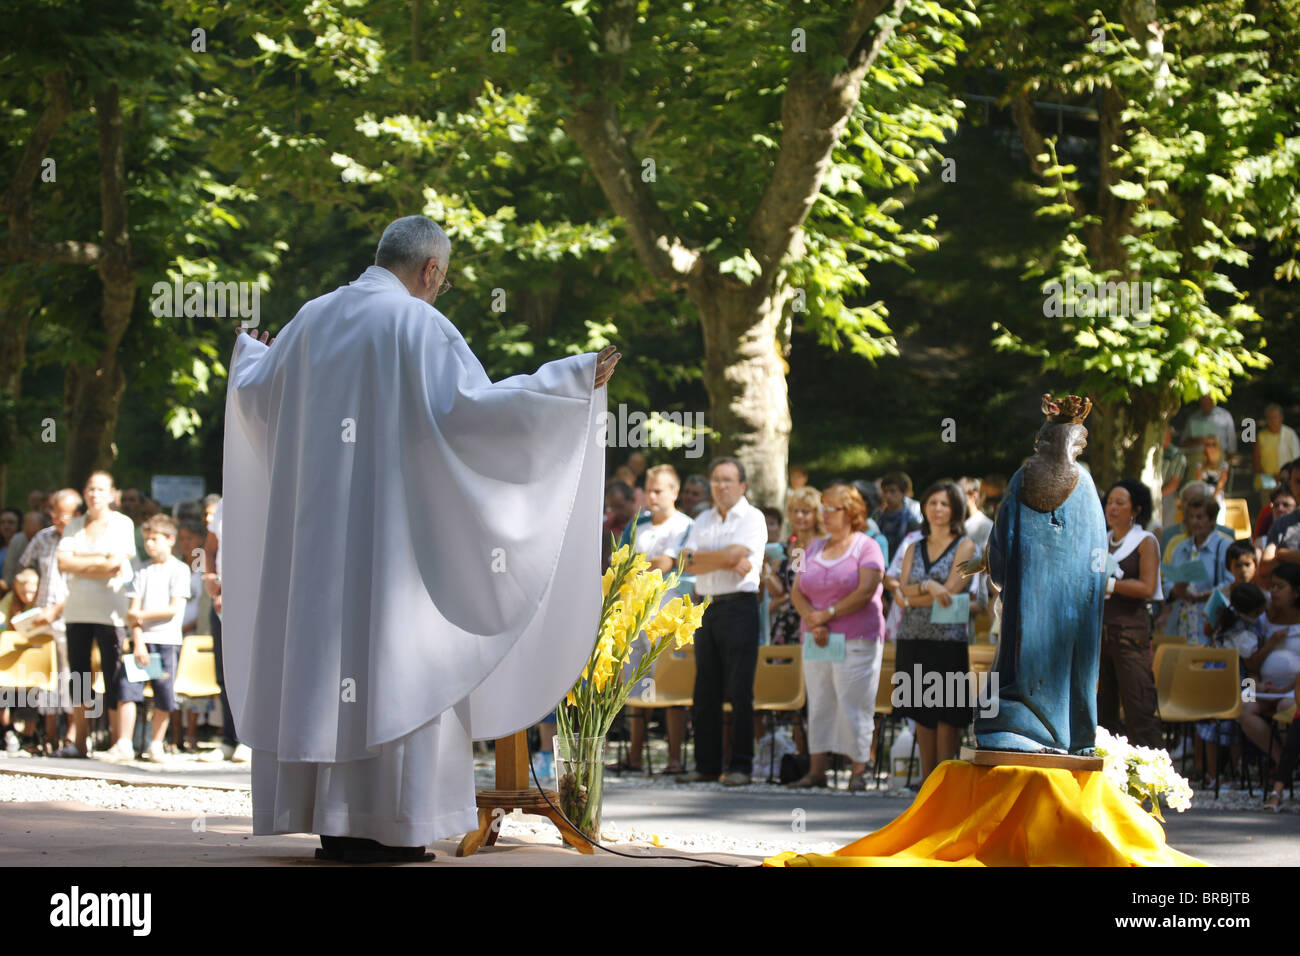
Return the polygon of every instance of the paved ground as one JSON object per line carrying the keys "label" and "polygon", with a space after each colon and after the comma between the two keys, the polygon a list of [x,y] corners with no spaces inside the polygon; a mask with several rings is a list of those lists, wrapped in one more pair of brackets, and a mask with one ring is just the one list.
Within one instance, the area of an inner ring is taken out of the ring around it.
{"label": "paved ground", "polygon": [[[905,808],[909,797],[895,794],[810,791],[791,792],[764,786],[728,790],[649,783],[644,778],[610,778],[604,819],[624,840],[646,845],[658,837],[678,848],[646,850],[663,856],[687,852],[721,859],[720,849],[732,852],[730,862],[751,864],[780,848],[833,849],[887,824]],[[240,813],[214,813],[197,822],[193,813],[144,809],[105,809],[59,800],[7,805],[0,814],[0,865],[300,865],[311,862],[316,839],[308,836],[251,837],[251,819]],[[1213,809],[1210,795],[1198,795],[1197,806],[1182,814],[1166,814],[1170,845],[1210,863],[1223,866],[1300,866],[1300,814],[1293,803],[1282,815],[1247,809]],[[97,761],[0,760],[0,797],[21,778],[8,774],[44,774],[136,783],[172,783],[223,791],[225,800],[242,801],[248,785],[248,766],[221,764],[181,766],[107,765]],[[434,847],[439,859],[432,865],[627,865],[639,862],[600,854],[592,858],[561,847],[546,822],[534,816],[506,823],[500,846],[469,860],[455,860],[450,842]],[[639,846],[625,845],[630,853],[641,853]],[[1247,803],[1244,794],[1231,802]]]}
{"label": "paved ground", "polygon": [[[313,836],[252,837],[250,818],[208,817],[201,831],[194,831],[191,814],[92,809],[73,803],[34,803],[0,816],[0,866],[112,867],[129,866],[314,866],[343,864],[321,864],[313,858],[320,841]],[[690,860],[627,858],[601,853],[586,855],[518,834],[465,859],[454,857],[455,841],[441,841],[433,845],[434,861],[413,866],[698,866]],[[760,858],[714,853],[702,856],[720,863],[739,866],[757,866]],[[673,849],[646,850],[659,857],[685,857],[690,855]],[[620,847],[636,855],[638,848]]]}
{"label": "paved ground", "polygon": [[[616,790],[607,793],[606,819],[634,821],[639,828],[658,832],[716,834],[735,837],[760,837],[771,843],[783,838],[844,845],[886,825],[906,807],[906,801],[808,793],[790,797],[783,794],[691,793],[687,787],[672,791]],[[1294,812],[1275,814],[1249,810],[1190,809],[1181,814],[1165,812],[1167,840],[1175,848],[1216,866],[1300,866],[1300,815]],[[794,811],[805,810],[803,833],[792,832]]]}

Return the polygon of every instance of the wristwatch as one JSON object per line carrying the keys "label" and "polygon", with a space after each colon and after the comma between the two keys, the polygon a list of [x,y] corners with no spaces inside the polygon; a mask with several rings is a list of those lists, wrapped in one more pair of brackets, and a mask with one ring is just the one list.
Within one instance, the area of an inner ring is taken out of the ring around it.
{"label": "wristwatch", "polygon": [[827,609],[831,619],[836,618],[836,609],[834,605],[832,605]]}

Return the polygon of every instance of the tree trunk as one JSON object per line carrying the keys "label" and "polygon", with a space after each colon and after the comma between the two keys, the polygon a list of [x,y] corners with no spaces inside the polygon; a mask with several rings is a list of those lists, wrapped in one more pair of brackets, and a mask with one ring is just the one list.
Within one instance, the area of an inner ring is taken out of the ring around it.
{"label": "tree trunk", "polygon": [[7,466],[14,456],[19,436],[19,424],[17,414],[17,404],[21,396],[21,383],[26,345],[34,301],[30,290],[23,286],[21,280],[6,290],[4,305],[0,309],[0,506],[6,501]]}
{"label": "tree trunk", "polygon": [[829,74],[820,66],[800,65],[793,70],[782,98],[781,145],[746,229],[750,250],[761,271],[749,286],[721,273],[710,255],[674,227],[651,188],[639,176],[639,163],[622,128],[617,103],[638,6],[635,0],[618,0],[604,5],[595,23],[606,54],[595,66],[601,83],[594,87],[568,51],[556,49],[555,60],[578,104],[563,125],[580,150],[616,214],[622,218],[640,262],[656,281],[684,287],[700,314],[705,346],[704,382],[710,399],[711,427],[723,436],[718,451],[735,456],[745,467],[749,499],[757,505],[783,505],[791,421],[783,348],[777,336],[791,292],[785,283],[783,262],[802,253],[802,227],[819,193],[835,147],[859,99],[864,80],[895,29],[905,0],[859,0],[847,5],[837,48],[845,60],[840,71]]}
{"label": "tree trunk", "polygon": [[717,454],[734,456],[744,466],[748,486],[747,495],[752,504],[782,507],[787,481],[786,465],[792,426],[786,378],[786,366],[777,341],[777,332],[789,293],[785,288],[774,297],[717,273],[711,267],[704,281],[690,283],[690,295],[700,314],[704,332],[705,358],[703,380],[710,399],[711,425],[722,435]]}
{"label": "tree trunk", "polygon": [[1098,490],[1102,495],[1119,478],[1134,478],[1146,485],[1152,493],[1154,514],[1159,517],[1162,485],[1162,451],[1163,429],[1178,407],[1176,399],[1162,392],[1144,391],[1132,393],[1124,402],[1098,402],[1087,423],[1089,430],[1087,457]]}
{"label": "tree trunk", "polygon": [[126,378],[118,358],[118,348],[129,324],[138,276],[132,262],[126,215],[126,189],[122,143],[122,122],[118,89],[114,85],[94,97],[98,127],[103,248],[97,266],[102,286],[101,317],[104,339],[95,365],[70,365],[66,373],[64,402],[66,422],[65,482],[79,489],[92,470],[110,467],[117,454],[114,438]]}

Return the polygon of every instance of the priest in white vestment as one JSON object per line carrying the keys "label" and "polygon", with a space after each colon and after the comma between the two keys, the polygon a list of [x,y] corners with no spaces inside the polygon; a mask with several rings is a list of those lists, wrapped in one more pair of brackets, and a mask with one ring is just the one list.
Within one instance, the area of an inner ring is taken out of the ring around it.
{"label": "priest in white vestment", "polygon": [[458,331],[432,304],[446,276],[451,247],[443,231],[424,216],[409,216],[386,228],[373,265],[351,283],[307,303],[273,340],[240,334],[231,363],[226,413],[223,540],[224,660],[228,690],[241,738],[252,750],[254,834],[308,832],[380,844],[382,848],[418,848],[477,828],[471,740],[503,737],[541,720],[572,685],[595,641],[600,605],[600,537],[604,458],[597,417],[606,407],[605,385],[619,356],[610,349],[549,362],[534,373],[492,383]]}

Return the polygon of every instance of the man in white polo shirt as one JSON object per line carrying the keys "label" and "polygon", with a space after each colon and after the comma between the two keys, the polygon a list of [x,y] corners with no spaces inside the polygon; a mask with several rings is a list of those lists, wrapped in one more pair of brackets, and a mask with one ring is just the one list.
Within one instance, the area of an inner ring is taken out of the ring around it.
{"label": "man in white polo shirt", "polygon": [[[753,688],[759,639],[758,591],[761,560],[767,539],[767,522],[762,512],[747,501],[744,468],[733,457],[715,459],[709,469],[710,485],[715,506],[696,518],[682,550],[686,557],[685,572],[694,574],[696,595],[712,599],[694,639],[697,668],[694,695],[696,723],[696,770],[676,779],[685,783],[718,780],[731,787],[750,783],[753,757]],[[729,695],[733,706],[731,761],[724,775],[722,766],[723,694]]]}

